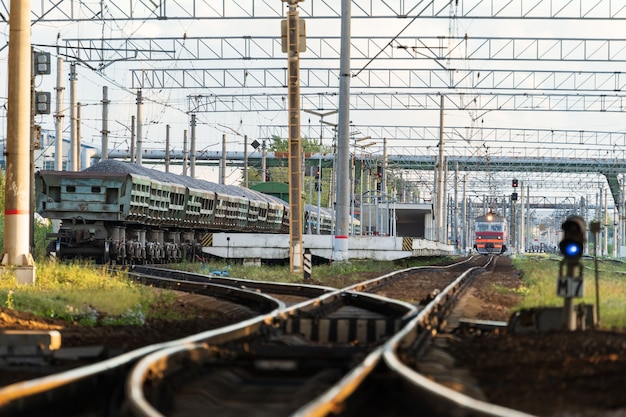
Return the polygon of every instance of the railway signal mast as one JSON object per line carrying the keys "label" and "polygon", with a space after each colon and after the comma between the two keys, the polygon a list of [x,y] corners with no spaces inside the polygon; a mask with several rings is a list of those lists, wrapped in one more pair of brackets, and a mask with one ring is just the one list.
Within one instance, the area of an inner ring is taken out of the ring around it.
{"label": "railway signal mast", "polygon": [[[573,298],[581,298],[583,295],[583,268],[580,262],[586,240],[586,225],[585,221],[582,217],[574,215],[567,218],[562,225],[563,237],[559,245],[560,250],[563,255],[559,268],[559,275],[557,283],[557,295],[564,297],[564,311],[563,309],[565,329],[572,331],[575,330],[577,325],[573,302]],[[566,270],[564,274],[564,267]]]}

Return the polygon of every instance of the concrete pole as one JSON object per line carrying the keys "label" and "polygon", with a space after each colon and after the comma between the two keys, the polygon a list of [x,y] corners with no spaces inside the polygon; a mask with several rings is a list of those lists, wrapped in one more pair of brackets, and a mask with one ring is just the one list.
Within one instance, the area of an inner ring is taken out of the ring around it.
{"label": "concrete pole", "polygon": [[336,212],[337,226],[335,230],[333,249],[333,259],[340,262],[349,260],[348,242],[350,198],[350,188],[349,166],[350,162],[349,143],[349,121],[350,87],[351,75],[350,71],[351,23],[351,0],[341,0],[341,34],[339,96],[338,117],[338,128],[336,177],[337,181],[336,190]]}
{"label": "concrete pole", "polygon": [[618,218],[618,213],[617,208],[614,208],[613,230],[613,245],[612,256],[617,259],[617,251],[619,243],[618,240],[618,232],[619,224],[617,220]]}
{"label": "concrete pole", "polygon": [[136,128],[137,132],[136,143],[136,164],[140,166],[142,165],[142,151],[143,153],[142,146],[142,105],[143,101],[142,96],[142,91],[138,89],[137,93],[137,97],[136,101],[137,105],[137,124]]}
{"label": "concrete pole", "polygon": [[80,152],[76,151],[78,147],[77,138],[76,104],[76,86],[77,76],[75,63],[70,63],[70,74],[69,78],[70,82],[70,121],[71,119],[70,132],[71,140],[70,163],[71,171],[78,171],[79,169],[77,154]]}
{"label": "concrete pole", "polygon": [[603,252],[604,256],[609,256],[608,247],[609,224],[608,200],[608,198],[609,190],[607,190],[604,194],[604,216],[603,214],[604,219],[603,221],[605,233],[604,234],[604,245]]}
{"label": "concrete pole", "polygon": [[29,245],[30,235],[29,231],[32,214],[30,204],[30,192],[31,98],[30,86],[31,82],[32,59],[30,37],[30,0],[10,1],[10,17],[8,72],[8,95],[5,196],[4,248],[2,266],[14,266],[17,282],[24,284],[35,284],[35,268]]}
{"label": "concrete pole", "polygon": [[170,124],[166,125],[166,135],[165,154],[165,172],[169,172],[170,158]]}
{"label": "concrete pole", "polygon": [[262,148],[261,173],[261,182],[266,182],[266,169],[267,171],[266,161],[267,157],[266,142],[264,139],[262,142]]}
{"label": "concrete pole", "polygon": [[130,141],[131,139],[130,148],[130,162],[133,163],[135,162],[135,153],[136,133],[135,124],[136,116],[132,114],[131,119],[131,136]]}
{"label": "concrete pole", "polygon": [[247,135],[244,135],[244,156],[243,177],[243,184],[245,188],[248,188],[249,184],[248,183],[248,147],[247,149],[248,143],[248,139]]}
{"label": "concrete pole", "polygon": [[182,176],[187,176],[188,158],[188,131],[184,129],[183,140],[183,159]]}
{"label": "concrete pole", "polygon": [[[381,196],[385,199],[380,202],[386,202],[386,205],[381,207],[388,207],[387,188],[387,170],[388,166],[387,161],[388,157],[387,148],[387,138],[383,138],[382,172],[381,185]],[[381,231],[383,235],[389,235],[389,212],[387,209],[385,217],[388,221],[381,221]],[[382,218],[382,212],[381,214],[381,220]]]}
{"label": "concrete pole", "polygon": [[289,212],[290,220],[290,271],[295,274],[303,271],[303,245],[302,240],[303,226],[302,219],[303,215],[301,193],[302,195],[302,159],[300,129],[300,76],[299,60],[300,46],[300,29],[297,5],[300,0],[288,0],[287,26],[288,79],[288,114],[289,136],[289,198],[290,208]]}
{"label": "concrete pole", "polygon": [[459,180],[459,170],[458,161],[455,164],[455,177],[454,200],[454,217],[452,222],[454,230],[453,237],[454,235],[455,243],[454,241],[455,250],[459,250],[460,243],[459,236],[458,220],[459,214],[458,186]]}
{"label": "concrete pole", "polygon": [[[64,88],[62,87],[63,79],[62,77],[63,73],[63,58],[59,57],[57,60],[57,75],[56,98],[55,129],[55,134],[56,138],[55,145],[55,170],[59,171],[63,171],[63,92]],[[53,233],[58,233],[61,225],[61,220],[57,219],[53,219],[52,222]]]}
{"label": "concrete pole", "polygon": [[[55,132],[56,137],[55,150],[55,170],[59,171],[63,170],[63,106],[63,92],[64,88],[62,86],[63,81],[62,77],[63,71],[63,58],[57,58],[57,78],[56,97]],[[57,226],[56,230],[58,230]]]}
{"label": "concrete pole", "polygon": [[219,172],[220,177],[220,184],[225,185],[226,181],[226,134],[223,134],[222,139],[222,148],[220,160],[220,169],[219,167],[220,173]]}
{"label": "concrete pole", "polygon": [[190,173],[191,178],[195,178],[196,154],[196,115],[192,113],[191,118],[191,133],[190,156],[190,160],[191,164]]}
{"label": "concrete pole", "polygon": [[468,239],[468,236],[471,235],[471,230],[467,221],[467,197],[466,192],[467,178],[467,174],[464,174],[463,180],[462,197],[462,219],[461,226],[462,233],[461,246],[462,253],[465,254],[467,247],[471,246]]}
{"label": "concrete pole", "polygon": [[520,181],[520,232],[519,243],[517,251],[519,253],[524,253],[527,245],[525,244],[526,236],[526,221],[525,213],[526,215],[524,204],[525,201],[524,196],[524,183]]}
{"label": "concrete pole", "polygon": [[76,106],[76,138],[75,143],[76,141],[75,154],[77,171],[80,171],[82,169],[81,152],[81,128],[80,130],[81,124],[81,103],[77,101]]}
{"label": "concrete pole", "polygon": [[108,106],[110,102],[108,99],[108,87],[103,85],[102,92],[103,90],[102,109],[102,146],[101,159],[103,160],[108,159],[108,136],[109,132],[108,127]]}
{"label": "concrete pole", "polygon": [[445,191],[444,181],[445,177],[444,172],[444,96],[440,95],[440,130],[439,153],[437,169],[437,189],[436,193],[437,197],[437,210],[436,214],[437,218],[437,241],[442,242],[446,242],[444,227],[444,203]]}

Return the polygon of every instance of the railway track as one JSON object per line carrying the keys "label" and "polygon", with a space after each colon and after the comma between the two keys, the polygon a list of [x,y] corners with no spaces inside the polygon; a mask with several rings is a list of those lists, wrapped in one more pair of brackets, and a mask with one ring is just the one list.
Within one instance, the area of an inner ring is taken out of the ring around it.
{"label": "railway track", "polygon": [[[133,272],[138,280],[156,285],[188,291],[187,285],[196,289],[215,286],[233,302],[236,292],[243,291],[244,308],[259,311],[259,306],[270,309],[241,322],[176,341],[146,347],[101,363],[21,384],[15,384],[0,390],[0,411],[5,415],[24,415],[46,410],[48,415],[84,416],[95,415],[196,415],[200,410],[221,415],[236,415],[253,410],[255,415],[402,415],[408,406],[423,409],[427,403],[429,413],[440,410],[445,402],[445,411],[467,409],[467,404],[442,396],[438,388],[429,387],[417,370],[416,361],[441,326],[473,274],[489,266],[473,259],[447,267],[408,268],[339,290],[326,287],[268,283],[137,267]],[[425,282],[428,275],[443,277],[428,284],[406,301],[385,297],[401,290],[403,283]],[[481,406],[472,411],[476,415],[490,415]],[[253,294],[264,298],[250,299]]]}

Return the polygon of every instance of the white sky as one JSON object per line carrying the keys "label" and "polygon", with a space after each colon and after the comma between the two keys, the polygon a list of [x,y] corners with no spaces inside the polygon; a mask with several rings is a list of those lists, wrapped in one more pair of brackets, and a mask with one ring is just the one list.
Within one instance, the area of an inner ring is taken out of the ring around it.
{"label": "white sky", "polygon": [[[102,114],[100,103],[103,85],[108,86],[111,103],[109,113],[110,147],[126,147],[131,115],[136,114],[135,91],[128,90],[131,80],[130,68],[219,68],[227,66],[235,68],[281,68],[287,66],[286,57],[284,62],[271,61],[149,62],[113,63],[101,75],[83,66],[78,67],[78,100],[83,104],[81,132],[83,142],[99,146]],[[59,34],[62,45],[65,38],[149,37],[256,36],[278,36],[280,28],[279,20],[259,20],[233,20],[116,22],[44,23],[35,24],[32,29],[32,44],[54,45]],[[626,38],[624,21],[591,20],[587,21],[456,19],[415,19],[404,32],[402,36],[462,36],[574,38],[600,39],[607,38]],[[183,130],[189,129],[185,96],[196,94],[246,94],[260,92],[247,88],[214,91],[144,90],[143,125],[144,149],[162,148],[165,141],[165,125],[172,125],[172,146],[181,150]],[[611,113],[551,112],[517,112],[493,111],[484,115],[475,124],[491,128],[559,129],[614,131],[624,132],[624,115]],[[243,151],[243,138],[232,135],[233,130],[248,135],[250,142],[260,134],[259,125],[286,125],[286,113],[260,111],[235,113],[198,114],[197,150],[220,151],[222,134],[229,135],[228,150]],[[439,111],[352,111],[349,119],[362,131],[367,125],[434,126],[439,125]],[[587,70],[592,71],[621,71],[621,63],[593,63],[456,61],[453,65],[472,70],[503,69]],[[379,36],[391,39],[410,23],[410,19],[379,19],[369,18],[352,20],[352,36]],[[308,19],[307,36],[340,36],[340,20]],[[473,122],[468,112],[445,109],[445,126],[471,126]],[[0,54],[0,106],[6,103],[6,69],[7,51],[6,47]],[[51,75],[37,78],[37,90],[54,92],[56,77],[56,62]],[[327,63],[302,59],[301,68],[339,68],[339,59]],[[433,146],[436,140],[425,143],[397,142],[390,138],[389,146],[393,149]],[[64,112],[69,115],[69,63],[64,66]],[[437,63],[406,59],[397,64],[404,68],[414,65],[436,68]],[[37,122],[45,129],[54,130],[54,115],[37,116]],[[317,128],[320,119],[302,112],[302,134],[306,137],[308,119]],[[387,68],[396,62],[380,59],[371,63],[369,68]],[[8,41],[8,25],[0,22],[0,46]],[[0,136],[6,131],[6,112],[0,107]],[[550,6],[558,7],[558,2],[537,2],[536,14]],[[353,73],[365,65],[364,61],[352,60]],[[530,149],[540,154],[544,151],[538,144],[528,144]],[[41,47],[40,49],[54,53],[54,47]],[[488,142],[493,149],[503,145]],[[282,89],[265,93],[287,93]],[[490,2],[481,2],[481,7],[489,7]],[[481,143],[476,143],[476,152],[480,152]],[[467,9],[473,2],[462,2]],[[67,121],[64,130],[70,132]]]}

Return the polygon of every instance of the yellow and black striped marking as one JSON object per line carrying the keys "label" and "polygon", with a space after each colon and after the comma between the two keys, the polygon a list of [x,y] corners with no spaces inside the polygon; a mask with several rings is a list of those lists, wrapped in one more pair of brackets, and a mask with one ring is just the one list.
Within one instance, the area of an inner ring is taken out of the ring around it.
{"label": "yellow and black striped marking", "polygon": [[203,247],[208,247],[213,245],[213,233],[207,233],[203,235],[202,239],[202,243]]}
{"label": "yellow and black striped marking", "polygon": [[413,239],[409,237],[403,237],[402,244],[402,250],[405,251],[412,251],[413,249]]}

